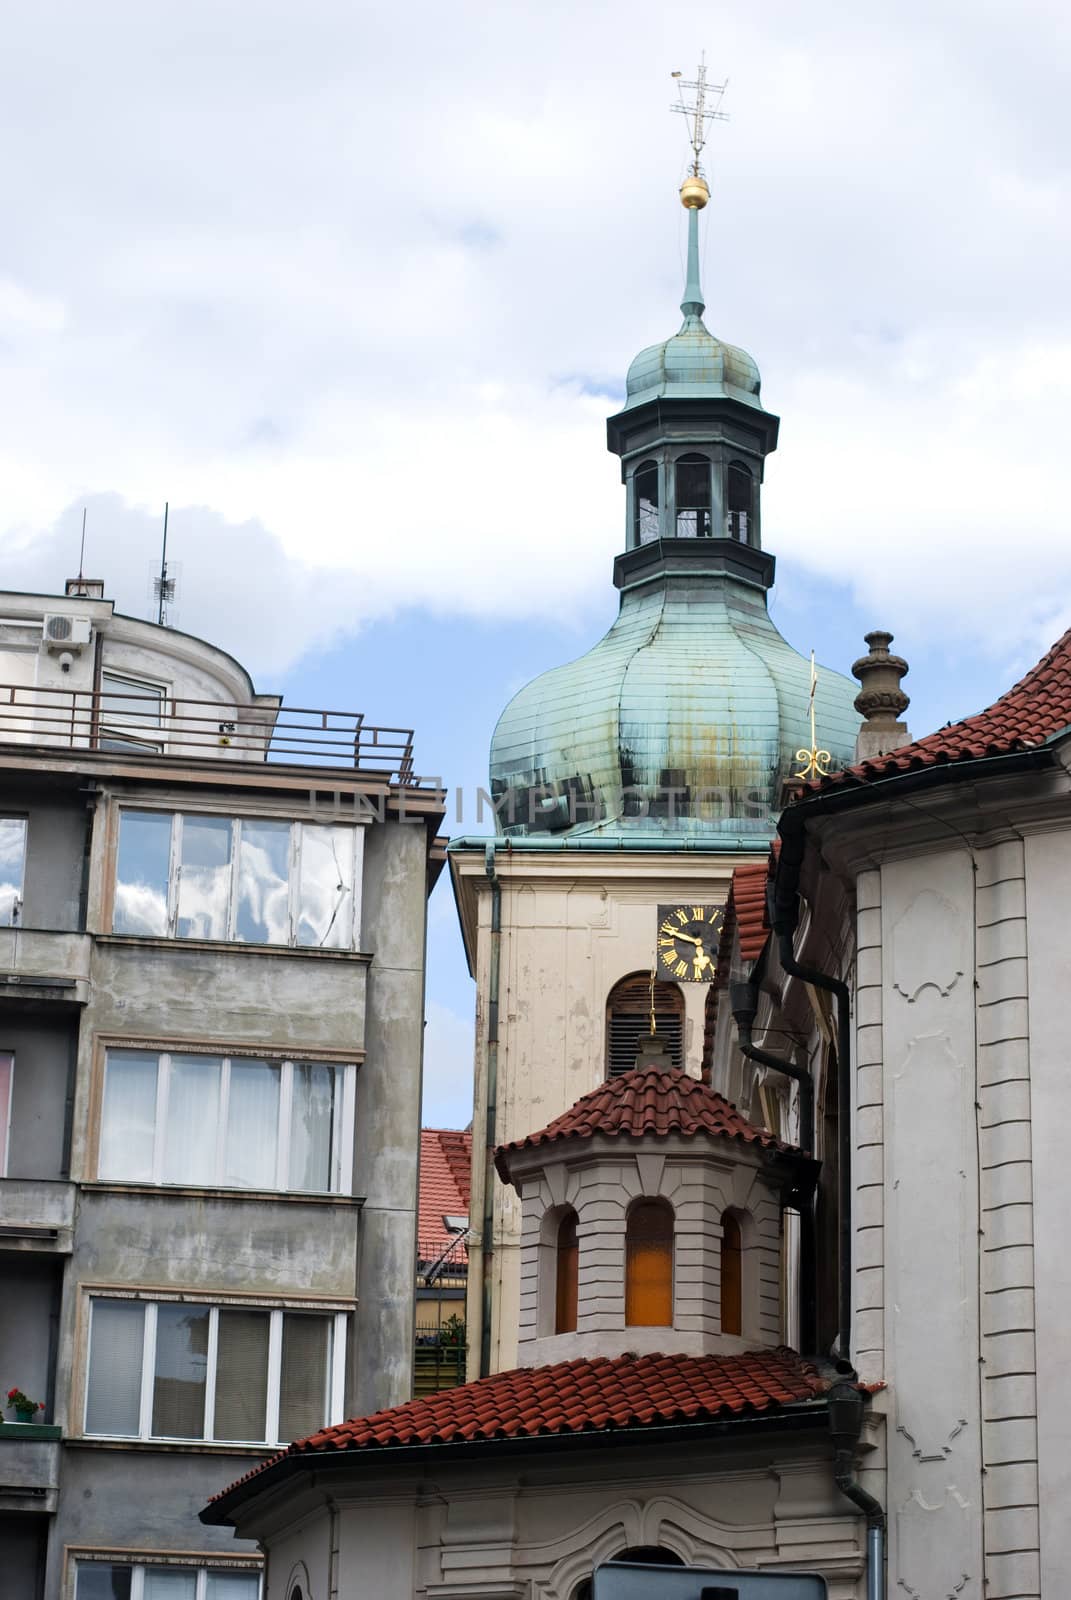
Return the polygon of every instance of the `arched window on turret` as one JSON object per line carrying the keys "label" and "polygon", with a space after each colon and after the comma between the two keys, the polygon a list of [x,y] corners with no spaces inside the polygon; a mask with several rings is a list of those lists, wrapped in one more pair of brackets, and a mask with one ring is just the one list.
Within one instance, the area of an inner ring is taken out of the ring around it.
{"label": "arched window on turret", "polygon": [[679,457],[676,463],[676,534],[677,538],[710,537],[712,533],[711,507],[712,503],[711,462],[707,457],[695,453]]}
{"label": "arched window on turret", "polygon": [[754,479],[751,470],[741,461],[732,461],[729,465],[727,475],[727,537],[746,544],[750,542],[752,523]]}
{"label": "arched window on turret", "polygon": [[578,1238],[578,1217],[571,1207],[562,1216],[558,1226],[556,1252],[555,1334],[575,1332],[577,1327],[579,1261]]}
{"label": "arched window on turret", "polygon": [[674,1211],[667,1201],[659,1199],[643,1199],[634,1203],[629,1211],[626,1224],[625,1275],[625,1326],[673,1326],[673,1306]]}
{"label": "arched window on turret", "polygon": [[720,1278],[721,1330],[723,1334],[741,1335],[743,1326],[743,1243],[740,1221],[728,1210],[721,1218],[722,1235],[720,1258]]}
{"label": "arched window on turret", "polygon": [[[618,1077],[636,1067],[638,1050],[642,1036],[650,1034],[652,1003],[650,972],[638,972],[620,980],[611,990],[607,1001],[606,1075],[608,1079]],[[683,1068],[683,1039],[684,1005],[682,992],[676,984],[656,980],[653,998],[655,1033],[668,1044],[672,1065]]]}
{"label": "arched window on turret", "polygon": [[659,467],[655,461],[644,461],[636,469],[633,480],[634,498],[633,529],[633,544],[639,546],[657,540],[660,536],[660,518]]}

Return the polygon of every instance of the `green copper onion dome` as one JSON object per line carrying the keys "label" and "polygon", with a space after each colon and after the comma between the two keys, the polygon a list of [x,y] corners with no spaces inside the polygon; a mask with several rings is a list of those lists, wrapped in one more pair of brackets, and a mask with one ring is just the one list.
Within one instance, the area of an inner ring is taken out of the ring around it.
{"label": "green copper onion dome", "polygon": [[[680,333],[638,355],[629,369],[625,407],[608,422],[609,448],[621,457],[627,501],[627,547],[615,562],[614,581],[621,593],[619,615],[605,637],[578,660],[542,674],[522,689],[503,711],[492,740],[489,774],[501,832],[533,839],[561,836],[578,847],[623,844],[652,837],[716,848],[756,849],[769,837],[803,753],[811,751],[811,664],[782,638],[768,615],[766,597],[774,576],[774,558],[760,547],[760,492],[766,456],[776,447],[778,419],[761,407],[759,369],[747,353],[713,338],[702,321],[704,306],[699,282],[698,212],[705,203],[706,185],[695,177],[681,189],[689,214],[688,269]],[[833,768],[851,762],[859,723],[853,680],[818,667],[814,686],[815,742]]]}

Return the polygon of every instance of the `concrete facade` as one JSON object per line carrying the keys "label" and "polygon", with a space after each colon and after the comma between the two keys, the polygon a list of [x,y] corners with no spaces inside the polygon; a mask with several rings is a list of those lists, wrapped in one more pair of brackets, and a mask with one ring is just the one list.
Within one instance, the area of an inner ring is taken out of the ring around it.
{"label": "concrete facade", "polygon": [[[14,1056],[6,1167],[0,1176],[0,1382],[46,1402],[33,1432],[0,1426],[0,1531],[34,1522],[6,1592],[31,1600],[75,1600],[79,1559],[259,1571],[256,1547],[202,1527],[196,1514],[211,1490],[270,1452],[283,1426],[285,1339],[316,1338],[327,1351],[323,1421],[399,1402],[410,1395],[426,898],[439,861],[440,796],[408,785],[405,769],[369,765],[349,727],[334,743],[316,727],[279,742],[279,700],[255,694],[243,668],[215,647],[114,613],[101,598],[4,595],[0,604],[0,680],[19,687],[0,711],[1,816],[24,823],[26,848],[17,915],[0,932],[0,1050]],[[132,810],[161,821],[178,815],[228,843],[225,927],[205,897],[194,845],[184,866],[172,822],[168,925],[155,932],[118,930],[121,820]],[[241,1445],[210,1442],[211,1375],[223,1313],[245,1310],[268,1342],[263,1424],[246,1424]],[[92,1369],[95,1306],[144,1307],[138,1427],[90,1427],[87,1406],[106,1380]],[[211,1331],[181,1382],[204,1383],[206,1409],[190,1437],[162,1436],[155,1409],[174,1377],[162,1330],[176,1305]],[[148,1113],[109,1098],[109,1060],[135,1058],[156,1076]],[[318,941],[295,918],[314,915],[316,850],[335,851],[334,911]],[[67,666],[41,638],[46,614],[74,618],[88,636]],[[265,840],[280,841],[281,878],[265,887],[242,876]],[[253,1101],[235,1098],[252,1062],[274,1095],[269,1133]],[[152,1171],[135,1172],[131,1149],[148,1114]],[[215,917],[209,938],[173,921],[185,893],[193,916]],[[263,915],[267,938],[238,934],[238,915]],[[268,927],[270,895],[292,907],[288,917]],[[317,1176],[300,1176],[299,1163],[316,1139]],[[254,1152],[260,1179],[232,1175]],[[189,1100],[182,1070],[211,1097]]]}

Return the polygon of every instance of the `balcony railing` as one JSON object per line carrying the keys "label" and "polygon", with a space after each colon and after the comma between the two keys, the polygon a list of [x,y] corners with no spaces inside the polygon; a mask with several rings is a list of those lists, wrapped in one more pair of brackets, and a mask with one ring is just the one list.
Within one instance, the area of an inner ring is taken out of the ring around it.
{"label": "balcony railing", "polygon": [[384,775],[402,786],[418,784],[414,771],[412,730],[367,724],[361,713],[290,707],[245,705],[151,694],[0,684],[0,742],[56,749],[105,751],[146,757],[161,756],[343,767]]}

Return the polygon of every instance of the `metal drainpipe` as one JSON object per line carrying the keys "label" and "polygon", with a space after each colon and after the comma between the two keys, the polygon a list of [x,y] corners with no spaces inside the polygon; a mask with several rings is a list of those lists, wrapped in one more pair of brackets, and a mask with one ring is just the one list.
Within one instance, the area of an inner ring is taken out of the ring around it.
{"label": "metal drainpipe", "polygon": [[491,932],[487,1027],[487,1100],[485,1126],[485,1157],[481,1265],[482,1312],[481,1317],[480,1376],[490,1374],[492,1297],[491,1268],[494,1252],[493,1241],[494,1154],[496,1143],[501,920],[501,886],[495,866],[496,842],[490,841],[485,848],[485,871],[491,887]]}
{"label": "metal drainpipe", "polygon": [[778,927],[780,963],[784,971],[834,995],[837,1004],[838,1126],[838,1205],[839,1263],[838,1358],[850,1364],[852,1291],[852,1173],[851,1150],[851,1041],[850,996],[846,983],[816,969],[803,966],[796,960],[793,947],[794,920],[790,928]]}
{"label": "metal drainpipe", "polygon": [[[757,1012],[757,992],[754,985],[746,981],[729,983],[730,1004],[738,1032],[738,1046],[745,1057],[789,1077],[799,1085],[800,1099],[801,1146],[813,1156],[815,1148],[814,1086],[809,1071],[752,1044],[752,1025]],[[800,1277],[799,1296],[800,1342],[804,1352],[815,1353],[817,1345],[817,1323],[816,1284],[817,1274],[814,1199],[813,1191],[800,1208]]]}
{"label": "metal drainpipe", "polygon": [[849,1362],[838,1362],[840,1378],[830,1391],[828,1399],[830,1432],[834,1447],[834,1479],[840,1491],[865,1514],[867,1522],[867,1600],[885,1600],[885,1546],[886,1514],[879,1501],[860,1485],[856,1479],[854,1458],[861,1433],[864,1407],[856,1376]]}

